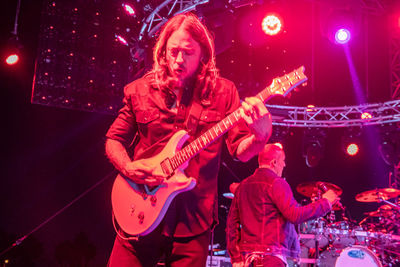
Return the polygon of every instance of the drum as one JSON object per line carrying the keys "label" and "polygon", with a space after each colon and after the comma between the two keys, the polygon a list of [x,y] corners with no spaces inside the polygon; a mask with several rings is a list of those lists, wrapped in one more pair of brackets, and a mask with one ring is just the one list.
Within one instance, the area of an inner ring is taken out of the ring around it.
{"label": "drum", "polygon": [[352,236],[351,235],[350,227],[348,222],[346,221],[341,221],[333,223],[332,223],[327,226],[327,231],[326,231],[329,235],[329,239],[332,245],[336,248],[343,248],[347,247],[356,243],[356,238]]}
{"label": "drum", "polygon": [[316,241],[318,241],[318,246],[320,247],[324,247],[328,245],[328,239],[325,235],[324,229],[326,224],[325,220],[321,219],[316,219],[314,220],[310,220],[301,224],[300,225],[300,229],[299,229],[301,234],[309,234],[313,235],[313,238],[307,238],[301,239],[301,244],[309,248],[315,248]]}
{"label": "drum", "polygon": [[355,266],[366,267],[382,267],[382,265],[378,258],[372,251],[365,247],[356,245],[357,246],[348,247],[342,250],[332,249],[334,250],[327,250],[322,253],[320,257],[320,267],[351,267]]}

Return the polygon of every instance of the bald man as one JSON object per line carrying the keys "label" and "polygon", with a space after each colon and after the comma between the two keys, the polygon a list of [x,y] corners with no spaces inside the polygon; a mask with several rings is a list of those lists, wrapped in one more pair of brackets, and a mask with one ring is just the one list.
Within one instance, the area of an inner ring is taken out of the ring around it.
{"label": "bald man", "polygon": [[299,258],[300,250],[299,238],[295,230],[295,225],[324,215],[330,211],[339,198],[331,189],[323,194],[322,198],[306,206],[300,206],[294,198],[289,184],[281,177],[285,164],[285,153],[280,146],[273,144],[267,144],[259,154],[258,158],[259,168],[250,176],[241,182],[237,189],[229,212],[227,224],[227,247],[234,267],[247,266],[287,266],[286,257]]}

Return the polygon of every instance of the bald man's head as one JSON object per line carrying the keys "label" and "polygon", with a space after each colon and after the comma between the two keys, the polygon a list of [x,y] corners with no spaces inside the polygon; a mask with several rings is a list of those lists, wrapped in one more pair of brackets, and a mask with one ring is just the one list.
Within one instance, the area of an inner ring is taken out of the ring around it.
{"label": "bald man's head", "polygon": [[282,174],[283,169],[285,166],[285,154],[282,148],[279,146],[275,144],[267,144],[261,152],[259,153],[258,158],[259,166],[261,167],[268,168],[274,171],[277,175],[281,176]]}

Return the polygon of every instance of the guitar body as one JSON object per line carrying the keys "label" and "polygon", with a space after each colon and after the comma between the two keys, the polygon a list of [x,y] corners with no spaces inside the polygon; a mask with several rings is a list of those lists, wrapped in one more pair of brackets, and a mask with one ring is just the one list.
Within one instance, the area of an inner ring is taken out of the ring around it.
{"label": "guitar body", "polygon": [[[163,218],[171,202],[177,194],[194,188],[196,184],[196,179],[186,176],[183,171],[184,167],[176,169],[171,177],[164,179],[163,183],[155,187],[149,187],[146,185],[138,184],[129,179],[119,175],[116,178],[113,185],[111,197],[114,216],[119,225],[123,231],[131,235],[136,236],[147,235],[156,228]],[[157,164],[160,169],[155,171],[162,173],[161,166],[161,162],[167,158],[173,156],[182,146],[189,136],[186,131],[182,130],[174,134],[160,153],[153,157],[145,159],[141,159],[141,161],[150,161]]]}

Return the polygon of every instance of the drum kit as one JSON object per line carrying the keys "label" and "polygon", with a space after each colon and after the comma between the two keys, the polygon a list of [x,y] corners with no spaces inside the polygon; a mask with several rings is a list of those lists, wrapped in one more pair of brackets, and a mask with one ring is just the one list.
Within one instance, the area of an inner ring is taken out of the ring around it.
{"label": "drum kit", "polygon": [[[384,204],[375,211],[365,213],[366,217],[362,221],[358,223],[346,217],[345,213],[346,208],[340,205],[333,206],[333,211],[326,216],[300,224],[298,229],[302,251],[302,255],[299,263],[289,264],[295,266],[309,266],[310,263],[315,266],[328,267],[358,266],[367,267],[400,266],[400,202],[390,202],[389,199],[397,199],[400,195],[400,190],[393,188],[381,188],[367,191],[357,194],[355,199],[360,202],[375,202]],[[321,198],[322,193],[319,184],[323,183],[328,189],[332,189],[339,196],[343,193],[342,189],[336,185],[325,182],[306,182],[298,185],[296,189],[299,193],[313,201]],[[339,211],[340,216],[335,216],[335,211]]]}

